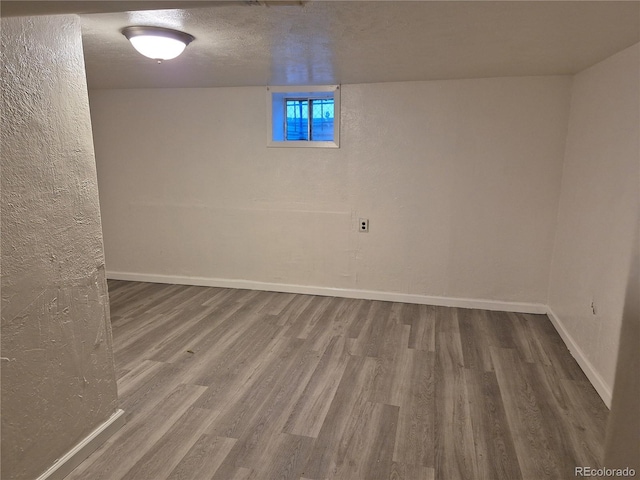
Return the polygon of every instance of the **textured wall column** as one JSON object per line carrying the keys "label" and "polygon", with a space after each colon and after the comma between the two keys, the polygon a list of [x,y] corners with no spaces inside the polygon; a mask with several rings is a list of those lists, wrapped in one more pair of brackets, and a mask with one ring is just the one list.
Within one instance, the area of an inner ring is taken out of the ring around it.
{"label": "textured wall column", "polygon": [[1,140],[2,215],[1,220],[2,371],[1,388],[2,440],[1,477],[6,480],[35,478],[115,412],[117,400],[95,164],[79,19],[71,16],[50,17],[2,18],[1,33],[2,104]]}

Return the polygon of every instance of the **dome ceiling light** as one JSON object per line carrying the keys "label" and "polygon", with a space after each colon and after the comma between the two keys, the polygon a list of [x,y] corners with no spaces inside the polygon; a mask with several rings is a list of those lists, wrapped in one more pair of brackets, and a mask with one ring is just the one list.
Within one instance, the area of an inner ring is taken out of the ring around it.
{"label": "dome ceiling light", "polygon": [[196,38],[190,34],[166,28],[149,26],[130,26],[124,28],[121,32],[131,43],[138,52],[147,57],[156,60],[160,63],[164,60],[169,60],[175,58],[181,54],[189,43],[190,43]]}

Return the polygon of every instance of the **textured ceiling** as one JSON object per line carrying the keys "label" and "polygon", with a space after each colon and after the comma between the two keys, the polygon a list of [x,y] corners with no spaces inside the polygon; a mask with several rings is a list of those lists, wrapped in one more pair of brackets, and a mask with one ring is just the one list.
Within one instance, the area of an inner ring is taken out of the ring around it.
{"label": "textured ceiling", "polygon": [[[572,74],[584,69],[640,40],[640,3],[635,1],[506,2],[478,1],[471,2],[333,1],[312,0],[301,6],[254,6],[224,3],[200,8],[81,15],[89,88],[192,87],[356,83],[533,75]],[[125,26],[138,24],[170,27],[188,32],[197,38],[180,58],[159,64],[136,53],[119,31]]]}

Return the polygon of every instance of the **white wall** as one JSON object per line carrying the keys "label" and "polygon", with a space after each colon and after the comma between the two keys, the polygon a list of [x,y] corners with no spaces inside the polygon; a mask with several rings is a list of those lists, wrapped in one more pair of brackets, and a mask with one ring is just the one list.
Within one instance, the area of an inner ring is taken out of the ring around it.
{"label": "white wall", "polygon": [[[546,303],[567,123],[571,81],[570,77],[531,77],[472,80],[350,85],[342,86],[341,149],[266,149],[265,88],[91,91],[90,95],[108,271],[125,278],[151,278],[215,284],[211,278],[282,284],[540,304]],[[356,232],[357,217],[370,218],[370,233]]]}
{"label": "white wall", "polygon": [[633,248],[639,248],[632,239],[639,219],[640,113],[640,44],[636,44],[575,76],[573,88],[555,246],[550,278],[549,303],[553,317],[569,345],[605,401],[609,403],[614,378],[625,292]]}
{"label": "white wall", "polygon": [[79,20],[76,16],[1,18],[1,68],[2,224],[1,288],[2,292],[2,377],[1,381],[2,433],[1,477],[6,480],[33,480],[93,431],[116,415],[117,400],[95,164]]}

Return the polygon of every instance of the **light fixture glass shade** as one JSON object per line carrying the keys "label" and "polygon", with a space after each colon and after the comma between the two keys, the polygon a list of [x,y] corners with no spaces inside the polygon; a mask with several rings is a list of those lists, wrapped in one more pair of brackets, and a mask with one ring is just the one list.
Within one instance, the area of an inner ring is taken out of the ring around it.
{"label": "light fixture glass shade", "polygon": [[123,35],[130,41],[135,49],[144,56],[160,61],[173,59],[180,55],[189,43],[194,40],[194,37],[186,33],[159,27],[137,26],[131,26],[122,30]]}

